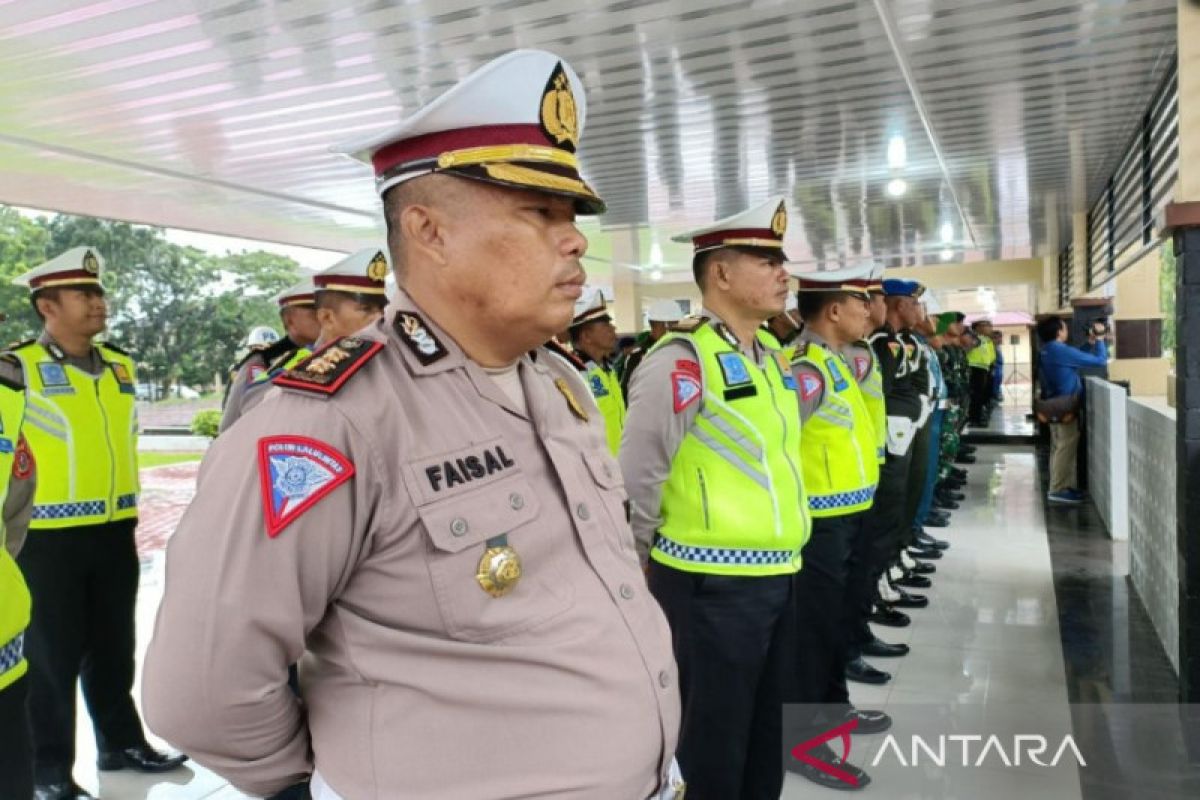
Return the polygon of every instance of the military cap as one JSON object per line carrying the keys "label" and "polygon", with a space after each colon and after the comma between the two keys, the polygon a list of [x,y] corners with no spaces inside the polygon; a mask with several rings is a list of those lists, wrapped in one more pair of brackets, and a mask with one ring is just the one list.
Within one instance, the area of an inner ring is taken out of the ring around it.
{"label": "military cap", "polygon": [[83,286],[100,286],[104,263],[103,258],[94,247],[81,246],[69,250],[13,279],[12,284],[27,287],[32,294],[42,289],[60,287]]}
{"label": "military cap", "polygon": [[388,260],[383,252],[377,248],[366,248],[351,255],[314,276],[312,282],[316,292],[331,290],[352,293],[386,295],[385,283],[389,270]]}
{"label": "military cap", "polygon": [[810,272],[799,275],[799,292],[843,292],[867,296],[873,266],[869,263],[866,263],[839,270]]}
{"label": "military cap", "polygon": [[378,194],[406,180],[437,173],[573,198],[580,214],[603,213],[604,203],[580,175],[577,154],[587,114],[582,82],[572,68],[557,55],[541,50],[522,49],[509,52],[482,66],[420,110],[389,130],[333,148],[373,166]]}
{"label": "military cap", "polygon": [[273,299],[277,304],[280,310],[291,307],[315,305],[315,291],[312,278],[306,278],[296,284],[275,295]]}
{"label": "military cap", "polygon": [[780,195],[750,209],[717,221],[706,227],[682,233],[671,238],[677,242],[692,242],[696,254],[720,248],[729,247],[760,252],[787,260],[783,250],[783,242],[787,226],[786,200]]}
{"label": "military cap", "polygon": [[597,288],[585,290],[583,294],[575,304],[575,315],[569,327],[575,328],[591,322],[602,321],[611,321],[611,317],[602,291]]}
{"label": "military cap", "polygon": [[667,323],[673,323],[681,321],[684,315],[678,303],[673,300],[661,300],[653,302],[647,311],[647,319],[651,321]]}
{"label": "military cap", "polygon": [[884,295],[891,297],[895,296],[906,297],[918,297],[923,288],[915,281],[896,279],[887,279],[882,282]]}

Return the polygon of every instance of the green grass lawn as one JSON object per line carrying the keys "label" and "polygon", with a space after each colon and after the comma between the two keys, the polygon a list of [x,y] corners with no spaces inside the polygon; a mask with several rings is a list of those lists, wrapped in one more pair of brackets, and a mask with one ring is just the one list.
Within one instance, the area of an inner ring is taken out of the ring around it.
{"label": "green grass lawn", "polygon": [[167,465],[201,460],[204,452],[174,452],[166,451],[156,452],[139,452],[138,457],[139,467],[143,469]]}

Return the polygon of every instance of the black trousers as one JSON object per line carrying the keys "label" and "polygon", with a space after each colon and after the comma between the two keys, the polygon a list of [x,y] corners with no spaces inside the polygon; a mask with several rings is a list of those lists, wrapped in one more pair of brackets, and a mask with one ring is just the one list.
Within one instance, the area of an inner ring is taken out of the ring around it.
{"label": "black trousers", "polygon": [[991,401],[993,385],[991,378],[991,370],[972,366],[969,370],[970,378],[970,420],[973,424],[980,425],[987,424],[988,410]]}
{"label": "black trousers", "polygon": [[888,453],[885,463],[881,465],[879,482],[872,507],[865,515],[863,537],[863,559],[852,562],[847,590],[853,618],[848,624],[847,660],[853,660],[861,655],[861,645],[873,638],[867,621],[877,594],[876,585],[883,572],[888,568],[898,551],[901,536],[906,532],[905,511],[907,500],[909,471],[912,463],[913,449],[912,445],[903,457]]}
{"label": "black trousers", "polygon": [[134,542],[135,519],[61,530],[30,530],[18,560],[29,587],[33,603],[32,620],[26,636],[26,656],[30,665],[30,713],[33,735],[35,780],[41,784],[69,778],[75,755],[76,680],[80,681],[100,752],[118,750],[144,743],[144,732],[131,695],[135,671],[135,641],[134,620],[139,568]]}
{"label": "black trousers", "polygon": [[[848,582],[856,561],[864,557],[864,524],[868,512],[864,511],[836,517],[813,518],[812,536],[802,552],[803,567],[796,577],[795,601],[796,611],[796,702],[818,706],[829,704],[847,709],[850,704],[844,669],[847,653],[848,631],[855,621],[854,607],[849,603]],[[814,734],[824,730],[827,719],[819,713],[814,716]]]}
{"label": "black trousers", "polygon": [[732,577],[684,572],[650,561],[648,584],[664,611],[671,628],[675,656],[678,663],[683,714],[681,735],[676,754],[687,786],[688,800],[777,800],[782,790],[782,702],[793,693],[791,674],[795,668],[793,602],[794,576]]}
{"label": "black trousers", "polygon": [[24,676],[0,691],[0,798],[7,800],[32,800],[34,788],[32,768],[33,764],[27,705],[28,677]]}
{"label": "black trousers", "polygon": [[926,483],[930,448],[933,444],[932,439],[932,420],[928,420],[916,435],[910,448],[910,466],[907,479],[907,488],[904,509],[905,521],[899,539],[899,546],[892,557],[899,558],[899,547],[906,547],[913,543],[917,513]]}

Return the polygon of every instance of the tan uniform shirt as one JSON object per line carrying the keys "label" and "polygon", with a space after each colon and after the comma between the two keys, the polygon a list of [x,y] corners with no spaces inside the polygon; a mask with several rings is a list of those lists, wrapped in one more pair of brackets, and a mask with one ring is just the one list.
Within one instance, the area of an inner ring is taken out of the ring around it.
{"label": "tan uniform shirt", "polygon": [[268,368],[268,364],[262,354],[256,352],[249,355],[238,369],[231,383],[219,427],[219,433],[223,433],[254,404],[246,404],[247,396],[262,392],[266,387],[253,385],[255,378]]}
{"label": "tan uniform shirt", "polygon": [[[630,504],[630,521],[641,563],[647,563],[655,535],[662,524],[661,503],[662,487],[669,477],[673,460],[702,406],[702,396],[675,412],[674,386],[671,374],[677,370],[676,361],[698,361],[698,354],[689,340],[679,338],[662,345],[649,354],[639,366],[631,381],[628,409],[619,456]],[[740,349],[743,354],[761,368],[765,362],[766,352],[756,340]],[[701,314],[716,322],[721,320],[709,311]]]}
{"label": "tan uniform shirt", "polygon": [[[644,584],[627,523],[620,470],[606,450],[601,417],[573,366],[544,350],[519,362],[526,414],[432,322],[405,336],[393,322],[415,304],[401,291],[387,317],[362,335],[387,344],[331,397],[277,388],[240,423],[239,436],[218,438],[202,464],[197,494],[168,547],[165,593],[145,665],[142,698],[149,727],[244,791],[271,794],[316,770],[344,798],[574,798],[636,800],[651,795],[668,774],[680,720],[677,677],[666,620]],[[265,530],[259,444],[273,436],[306,437],[352,461],[354,474],[271,538]],[[522,561],[522,576],[510,594],[493,598],[477,583],[476,570],[489,541],[502,534]],[[285,685],[285,667],[300,656],[305,712]]]}

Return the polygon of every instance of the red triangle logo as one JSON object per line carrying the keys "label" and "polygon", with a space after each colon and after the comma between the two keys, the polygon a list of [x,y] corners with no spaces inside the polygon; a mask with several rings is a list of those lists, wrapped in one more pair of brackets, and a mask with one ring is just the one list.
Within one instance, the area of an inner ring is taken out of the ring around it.
{"label": "red triangle logo", "polygon": [[354,465],[342,453],[325,443],[306,437],[285,435],[265,437],[258,442],[259,471],[267,536],[274,538],[291,523],[352,477],[355,471]]}

